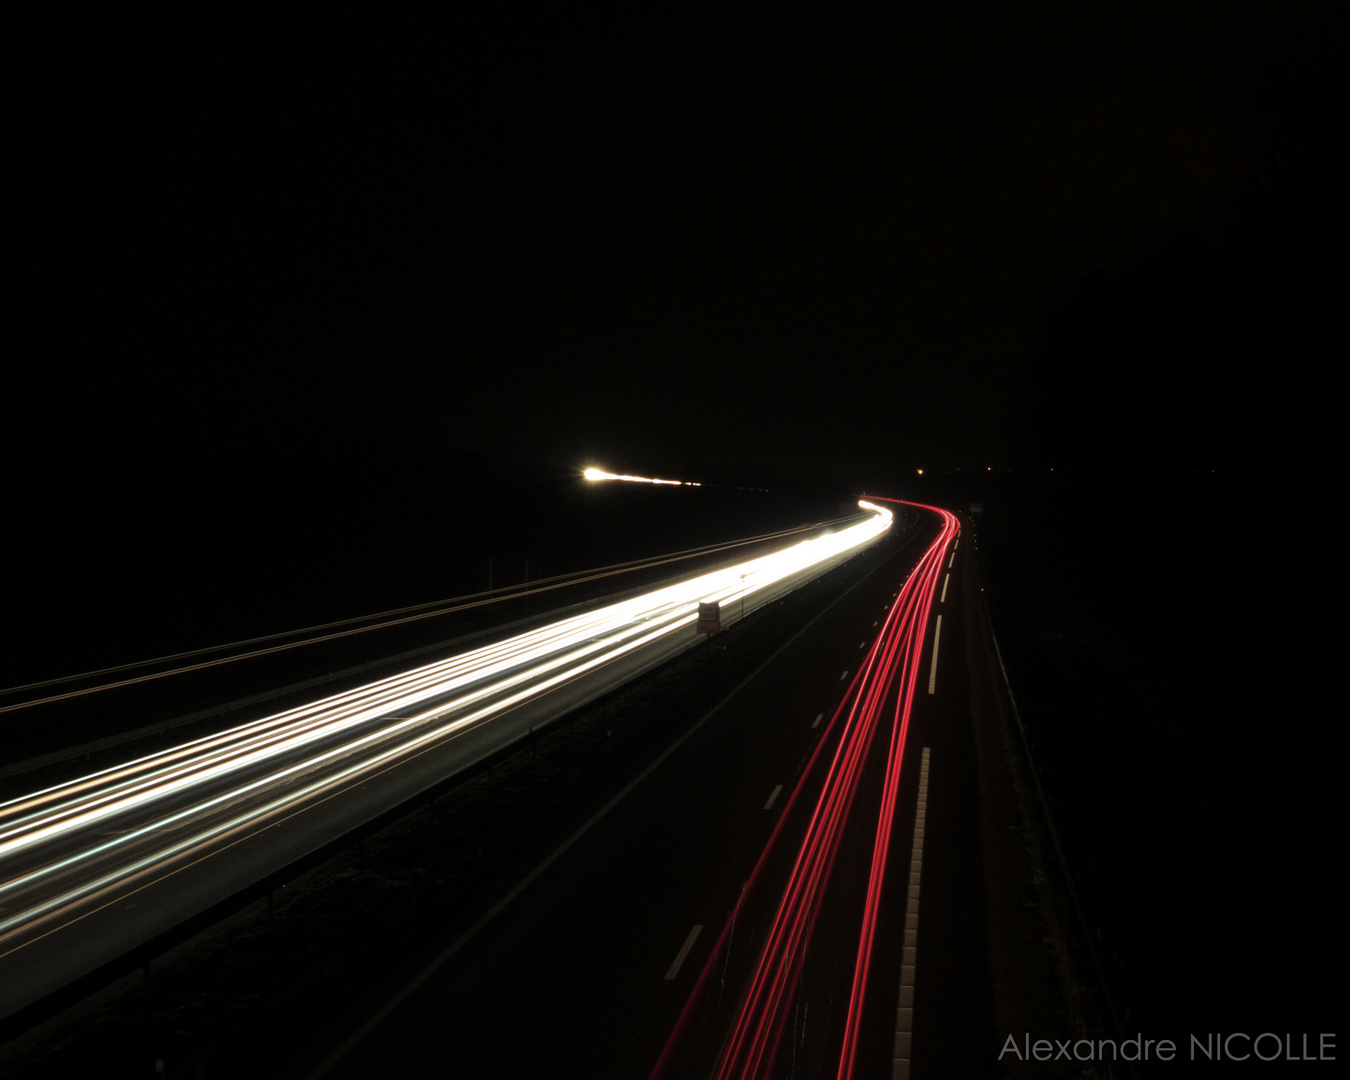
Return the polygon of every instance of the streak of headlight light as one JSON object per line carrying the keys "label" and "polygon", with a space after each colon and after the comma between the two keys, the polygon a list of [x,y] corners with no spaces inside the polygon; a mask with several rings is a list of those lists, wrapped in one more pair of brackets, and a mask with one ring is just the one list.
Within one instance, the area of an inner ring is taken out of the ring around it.
{"label": "streak of headlight light", "polygon": [[[116,814],[123,813],[144,801],[164,798],[191,786],[251,767],[266,759],[303,746],[359,724],[379,719],[389,712],[411,707],[431,696],[437,696],[467,681],[462,678],[440,683],[420,695],[398,698],[364,710],[339,721],[327,721],[321,728],[312,726],[301,734],[267,744],[248,753],[237,752],[224,761],[209,767],[183,771],[170,783],[156,776],[151,791],[144,799],[119,798],[114,801],[107,797],[99,801],[98,807],[26,834],[20,839],[0,844],[0,858],[16,853],[24,848]],[[440,709],[442,713],[497,694],[506,688],[573,661],[587,652],[602,648],[604,644],[592,644],[590,649],[578,649],[460,698]],[[382,738],[413,721],[383,727],[373,735],[344,744],[339,752],[347,752],[376,738]],[[483,676],[502,672],[515,665],[502,662],[474,674],[471,681],[481,681]],[[618,636],[637,634],[642,628],[625,624]],[[306,760],[311,764],[325,759],[328,755]],[[150,787],[152,780],[138,785],[142,791]],[[694,617],[685,613],[684,622]],[[668,620],[659,633],[668,628]],[[4,835],[13,835],[17,828]]]}
{"label": "streak of headlight light", "polygon": [[849,714],[833,761],[774,919],[756,970],[727,1043],[716,1075],[726,1078],[762,1075],[771,1071],[786,1015],[821,905],[824,888],[829,879],[862,773],[863,764],[877,727],[881,708],[894,674],[896,651],[913,635],[915,584],[923,574],[912,574],[891,609],[884,629],[866,659],[867,674],[859,684],[859,696]]}
{"label": "streak of headlight light", "polygon": [[703,486],[698,482],[658,479],[609,473],[597,468],[592,467],[584,470],[583,477],[590,481],[622,481],[681,486]]}
{"label": "streak of headlight light", "polygon": [[[890,526],[891,514],[882,507],[864,506],[876,515],[854,527],[718,571],[491,646],[263,720],[0,806],[0,818],[18,810],[88,789],[97,780],[134,775],[137,768],[159,770],[132,782],[123,780],[112,793],[81,800],[80,805],[27,816],[4,834],[11,839],[0,845],[0,856],[12,854],[35,843],[114,816],[315,741],[444,694],[451,689],[520,667],[561,648],[568,652],[415,717],[405,719],[225,793],[35,872],[40,876],[107,853],[146,834],[205,813],[219,805],[376,742],[389,740],[402,731],[528,681],[532,685],[414,739],[234,820],[238,825],[340,783],[350,776],[380,768],[397,757],[518,704],[693,621],[698,599],[747,596],[797,571],[867,542]],[[162,764],[195,750],[206,760],[175,766]],[[31,873],[0,887],[0,893],[36,880]],[[347,715],[331,716],[334,707],[351,707],[354,701],[367,706]],[[108,883],[108,875],[77,890],[82,896]],[[229,752],[212,752],[232,739],[244,738],[243,745]],[[3,923],[4,930],[38,913],[31,909]],[[146,859],[113,872],[113,877],[136,873]],[[418,693],[405,693],[407,684],[430,681]],[[507,657],[486,666],[473,663],[494,655]],[[203,842],[201,836],[186,840],[172,851]],[[470,671],[449,680],[442,677],[449,669]],[[271,730],[298,722],[297,729],[281,733]],[[644,620],[641,627],[627,626],[637,616]],[[540,681],[542,673],[569,668]],[[392,685],[399,693],[380,695]],[[608,640],[595,638],[611,630]],[[61,897],[42,908],[63,903]]]}
{"label": "streak of headlight light", "polygon": [[[570,636],[557,630],[569,621],[550,627],[549,639],[567,638],[562,647],[574,646],[580,637],[611,629],[621,632],[634,611],[646,611],[645,620],[654,619],[663,605],[696,602],[695,597],[733,599],[756,592],[815,560],[811,548],[827,538],[819,538],[736,567],[706,575],[592,615],[576,617]],[[558,640],[548,640],[531,650],[514,649],[514,654],[494,664],[474,666],[468,674],[453,679],[438,678],[418,694],[385,698],[364,710],[341,719],[329,716],[310,721],[309,727],[284,739],[275,739],[250,753],[243,746],[206,771],[195,765],[178,768],[178,776],[196,781],[217,778],[227,771],[248,768],[267,756],[282,753],[357,725],[378,719],[382,714],[413,706],[430,697],[440,696],[469,682],[479,682],[551,653],[559,648]],[[53,824],[45,832],[31,834],[26,843],[33,843],[98,819],[91,807],[77,818],[68,818],[64,829]],[[123,812],[132,805],[122,798],[128,790],[125,786],[93,802],[109,806],[104,815]],[[159,797],[182,789],[182,783],[165,785],[162,771],[132,785],[143,790],[154,784]],[[481,697],[550,667],[567,663],[585,650],[555,660],[553,664],[488,688],[474,696]],[[500,647],[490,647],[471,655],[476,659],[502,651]],[[330,707],[351,698],[345,695],[318,704]],[[0,844],[0,856],[13,853],[19,848]],[[16,825],[0,836],[12,836],[21,829]],[[438,675],[445,669],[443,664],[431,666]],[[316,707],[310,706],[304,712],[315,713]],[[539,635],[522,635],[525,640]],[[473,695],[457,704],[473,700]]]}
{"label": "streak of headlight light", "polygon": [[[482,682],[481,673],[475,673],[472,680],[458,679],[441,682],[422,694],[391,699],[318,729],[311,724],[302,734],[264,745],[245,754],[237,752],[225,761],[203,768],[182,771],[168,784],[162,775],[155,777],[154,799],[170,795],[188,786],[253,766],[266,759],[371,720],[378,720],[389,712],[416,706],[429,697],[437,697],[467,681]],[[491,696],[564,665],[575,665],[580,658],[649,629],[656,622],[659,635],[696,617],[684,607],[647,618],[641,626],[624,621],[615,626],[610,639],[591,641],[562,655],[537,649],[526,655],[525,660],[547,658],[541,663],[437,707],[435,714],[443,714]],[[139,801],[122,797],[110,806],[100,806],[101,812],[88,811],[78,818],[69,818],[0,847],[0,856],[11,854],[30,844],[131,808]],[[343,745],[344,752],[375,738],[382,738],[415,721],[409,720],[383,727],[372,735]],[[485,670],[490,674],[503,673],[518,664],[498,663]],[[579,665],[572,670],[587,670],[592,665]],[[151,783],[146,780],[138,786],[143,790]],[[323,758],[308,759],[311,763]]]}
{"label": "streak of headlight light", "polygon": [[[238,750],[209,767],[179,768],[174,782],[167,783],[163,772],[129,787],[130,791],[154,789],[148,797],[163,798],[193,783],[199,783],[258,764],[265,759],[332,735],[341,730],[380,718],[383,714],[414,706],[429,697],[439,696],[469,681],[478,682],[524,663],[552,655],[552,659],[440,707],[440,713],[462,707],[524,681],[533,680],[546,671],[576,662],[581,656],[605,647],[605,642],[593,642],[558,656],[553,646],[541,647],[484,668],[475,669],[471,676],[439,681],[420,694],[391,698],[345,718],[325,720],[321,727],[312,722],[304,730],[283,740],[273,740],[247,753]],[[12,854],[25,847],[133,807],[137,801],[130,798],[127,784],[114,793],[93,801],[92,807],[76,817],[65,818],[0,847],[0,855]],[[637,634],[644,627],[632,625],[622,612],[605,620],[614,635],[610,641]],[[648,629],[655,620],[664,619],[663,627],[671,628],[670,615],[654,611],[643,620]],[[583,633],[592,634],[601,628],[590,620]],[[692,616],[687,609],[674,615],[686,621]],[[377,736],[397,730],[397,726],[385,726]],[[11,836],[23,830],[15,826],[4,835]],[[577,637],[573,635],[567,644],[575,644]]]}
{"label": "streak of headlight light", "polygon": [[[406,757],[416,748],[437,741],[456,730],[503,711],[503,704],[513,706],[539,693],[539,687],[532,688],[426,733],[323,779],[154,853],[134,863],[126,865],[0,923],[0,937],[20,924],[31,925],[45,915],[95,892],[250,822],[259,822],[289,806]],[[291,775],[312,770],[323,761],[349,755],[355,748],[386,738],[390,733],[444,715],[446,708],[439,708],[419,716],[283,769],[155,822],[146,827],[80,853],[77,857],[46,866],[0,886],[0,896],[19,887],[29,886],[50,875],[154,833],[161,832],[253,791],[276,785]],[[594,667],[602,665],[665,634],[668,628],[660,628],[590,661],[546,681],[544,689],[563,683]],[[697,613],[681,618],[682,623],[694,622]]]}
{"label": "streak of headlight light", "polygon": [[[722,579],[726,585],[714,594],[723,600],[753,593],[817,557],[828,558],[834,550],[810,551],[822,537],[779,553],[684,583],[587,615],[579,616],[525,635],[337,696],[249,724],[217,736],[212,736],[118,767],[0,805],[0,817],[13,817],[17,812],[79,791],[118,775],[128,775],[146,763],[163,763],[196,750],[205,751],[250,732],[265,733],[268,729],[309,716],[311,724],[324,724],[328,732],[334,731],[331,709],[366,698],[374,699],[379,707],[351,717],[347,723],[358,723],[396,707],[403,707],[517,666],[586,635],[592,636],[622,624],[638,613],[652,619],[659,606],[702,597]],[[420,679],[429,686],[413,697],[394,698],[387,691]],[[469,673],[457,678],[445,678],[455,668]],[[483,662],[496,655],[506,658],[485,667]],[[844,535],[841,550],[853,539]],[[889,521],[889,512],[881,511]]]}

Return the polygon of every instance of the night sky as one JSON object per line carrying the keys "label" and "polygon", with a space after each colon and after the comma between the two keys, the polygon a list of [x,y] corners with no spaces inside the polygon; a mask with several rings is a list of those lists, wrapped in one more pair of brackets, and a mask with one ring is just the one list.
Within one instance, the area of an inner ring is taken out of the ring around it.
{"label": "night sky", "polygon": [[[1073,349],[1074,397],[1049,409],[1060,416],[1131,395],[1166,413],[1153,372],[1157,337],[1176,338],[1145,294],[1162,278],[1266,257],[1253,224],[1300,181],[1271,181],[1291,145],[1302,177],[1329,116],[1307,114],[1336,68],[1334,5],[1168,1],[1109,7],[1068,3],[880,5],[849,13],[777,9],[700,20],[677,10],[470,6],[418,23],[340,15],[255,21],[216,14],[46,24],[32,35],[18,107],[16,245],[16,452],[25,471],[88,462],[317,461],[352,452],[477,452],[579,464],[597,456],[669,471],[690,467],[877,487],[920,468],[1005,467],[1036,459],[1046,385],[1062,388],[1044,328],[1074,320],[1085,284],[1154,329],[1111,353],[1121,327],[1089,319],[1092,349]],[[1166,368],[1191,379],[1203,433],[1162,453],[1183,467],[1232,463],[1254,393],[1229,400],[1248,357],[1216,364],[1213,325],[1250,306],[1226,284],[1208,302],[1203,331]]]}

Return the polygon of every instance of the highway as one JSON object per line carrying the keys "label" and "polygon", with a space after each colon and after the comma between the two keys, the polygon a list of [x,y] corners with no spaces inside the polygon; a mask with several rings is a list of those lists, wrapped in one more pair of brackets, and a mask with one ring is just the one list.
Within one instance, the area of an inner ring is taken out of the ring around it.
{"label": "highway", "polygon": [[[1023,869],[986,882],[984,863],[1019,857],[1006,844],[990,849],[1017,818],[979,729],[990,724],[974,711],[978,642],[967,626],[979,594],[956,517],[942,510],[906,504],[902,531],[870,514],[871,537],[780,576],[766,570],[746,615],[803,578],[824,582],[802,621],[780,621],[777,640],[634,762],[548,819],[534,815],[485,877],[418,877],[421,850],[444,844],[457,819],[395,827],[398,866],[365,872],[359,852],[335,880],[366,873],[380,886],[307,945],[303,894],[267,964],[255,969],[259,1008],[233,1012],[168,1054],[167,1074],[301,1078],[441,1075],[595,1077],[996,1076],[997,1033],[1016,1021],[995,998],[994,973],[1012,984],[1049,978],[1039,923],[1024,920]],[[136,912],[209,899],[226,883],[312,845],[391,798],[385,779],[414,776],[394,788],[402,798],[451,759],[426,752],[381,773],[379,755],[416,737],[401,725],[423,714],[434,731],[675,623],[687,644],[698,599],[719,595],[728,621],[739,617],[742,567],[673,596],[650,593],[623,618],[591,611],[566,630],[563,621],[232,732],[207,755],[206,739],[89,779],[80,805],[37,792],[25,811],[48,828],[133,798],[182,771],[207,782],[178,802],[154,801],[132,850],[170,853],[150,882],[89,913],[73,905],[0,960],[10,973],[53,942],[83,955],[120,926],[138,927]],[[72,836],[69,852],[116,851],[135,815]],[[515,716],[535,717],[529,701],[494,719],[467,723],[444,747],[469,746]],[[168,809],[208,848],[174,861]],[[619,681],[648,661],[623,652],[598,670]],[[235,844],[210,834],[246,814],[253,831]],[[138,1061],[162,1061],[159,1038],[125,1044]],[[552,709],[591,692],[577,680],[554,687]],[[254,755],[266,770],[210,773]],[[341,774],[369,754],[373,767],[351,784]],[[478,800],[485,811],[502,801],[490,779]],[[317,713],[351,733],[328,742]],[[91,885],[88,872],[64,879],[77,889]],[[476,664],[493,673],[457,683]],[[284,792],[308,801],[275,809]],[[391,870],[412,886],[391,890]]]}
{"label": "highway", "polygon": [[[957,521],[944,511],[930,511],[915,543],[877,548],[837,599],[690,728],[622,791],[470,925],[454,927],[418,961],[393,965],[381,993],[338,1005],[329,1051],[307,1064],[296,1054],[277,1075],[344,1077],[428,1075],[450,1060],[469,1076],[908,1076],[892,1070],[907,925],[905,905],[918,781],[916,732],[945,756],[957,731],[939,702],[963,708],[962,590],[950,580]],[[953,1020],[951,1000],[930,968],[929,1012],[910,1010],[909,1024],[942,1029],[943,1058],[916,1056],[916,1075],[946,1075],[944,1064],[977,1065],[984,1042],[961,1047],[988,1017],[977,1009]],[[940,943],[958,988],[982,962],[965,921],[980,898],[939,880],[927,942]],[[933,658],[934,629],[945,613],[946,668]],[[324,1036],[311,1030],[302,1040],[315,1046]]]}
{"label": "highway", "polygon": [[[272,893],[255,889],[250,907],[130,974],[108,993],[5,1047],[5,1075],[174,1075],[302,1078],[461,1075],[473,1077],[978,1077],[1077,1074],[1077,1065],[1003,1060],[1010,1035],[1122,1038],[1107,997],[1091,998],[1091,929],[1073,926],[1072,874],[1055,864],[1021,728],[983,601],[976,529],[941,510],[905,504],[895,526],[779,578],[742,569],[665,601],[624,593],[630,616],[605,625],[600,604],[370,684],[4,804],[6,954],[0,958],[0,992],[20,1003],[280,864],[291,868]],[[627,687],[582,710],[470,781],[455,780],[409,806],[407,799],[493,746],[618,683]],[[695,650],[694,605],[717,596],[730,631]],[[335,852],[325,841],[393,803],[400,809]],[[468,720],[421,754],[409,724],[420,715],[425,734]],[[303,877],[286,860],[321,850]],[[675,653],[678,660],[628,684],[624,680]],[[378,756],[402,746],[409,752],[387,766]],[[590,674],[547,684],[596,660]]]}
{"label": "highway", "polygon": [[677,655],[699,639],[695,624],[699,603],[717,602],[726,626],[874,545],[890,528],[892,512],[877,503],[864,503],[861,520],[731,566],[708,572],[469,651],[11,800],[0,806],[0,1017],[7,1016],[152,936],[324,844],[571,710]]}

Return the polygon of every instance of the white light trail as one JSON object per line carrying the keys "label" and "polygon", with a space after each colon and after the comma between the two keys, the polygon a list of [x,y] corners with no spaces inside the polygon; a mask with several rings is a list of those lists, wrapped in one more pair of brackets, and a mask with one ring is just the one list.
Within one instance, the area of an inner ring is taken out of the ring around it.
{"label": "white light trail", "polygon": [[738,618],[738,601],[847,556],[881,536],[893,521],[889,509],[860,501],[869,516],[854,525],[805,540],[736,565],[700,575],[473,650],[0,804],[0,957],[126,893],[296,813],[624,657],[666,641],[695,624],[699,602],[718,601],[730,622]]}

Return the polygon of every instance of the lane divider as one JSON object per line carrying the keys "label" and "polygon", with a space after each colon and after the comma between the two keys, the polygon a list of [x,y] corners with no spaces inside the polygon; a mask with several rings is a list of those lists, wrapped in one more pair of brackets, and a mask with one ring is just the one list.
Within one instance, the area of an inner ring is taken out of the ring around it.
{"label": "lane divider", "polygon": [[942,615],[938,614],[936,622],[928,691],[929,695],[935,694],[939,646],[942,622]]}
{"label": "lane divider", "polygon": [[699,924],[694,926],[671,964],[664,977],[665,981],[673,981],[677,976],[680,969],[702,930],[703,926]]}

